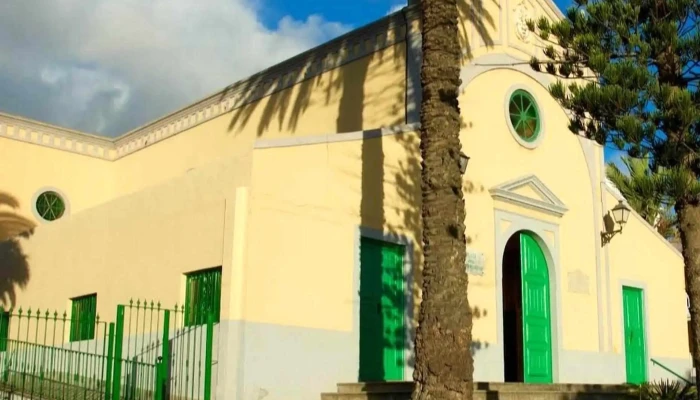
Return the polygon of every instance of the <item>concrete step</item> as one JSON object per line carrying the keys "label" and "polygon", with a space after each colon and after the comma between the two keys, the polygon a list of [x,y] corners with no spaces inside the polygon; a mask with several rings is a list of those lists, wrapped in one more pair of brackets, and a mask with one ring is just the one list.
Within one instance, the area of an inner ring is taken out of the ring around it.
{"label": "concrete step", "polygon": [[321,393],[321,400],[411,400],[411,393],[402,393],[380,392],[368,392],[364,393]]}
{"label": "concrete step", "polygon": [[[487,382],[476,382],[474,387],[475,391],[516,392],[526,391],[531,392],[605,392],[624,393],[630,391],[630,386],[626,385],[575,384],[537,384],[515,383]],[[389,392],[398,393],[411,393],[414,386],[413,382],[408,381],[406,382],[377,382],[355,383],[339,383],[337,386],[338,393],[385,393]]]}
{"label": "concrete step", "polygon": [[[637,398],[631,394],[625,394],[605,392],[567,392],[545,391],[528,391],[516,392],[518,391],[504,392],[487,391],[475,390],[473,400],[577,400],[606,400],[633,399]],[[322,400],[411,400],[411,393],[406,393],[374,392],[372,393],[324,393],[320,396]]]}
{"label": "concrete step", "polygon": [[350,383],[341,383],[337,384],[338,393],[385,393],[389,392],[398,393],[411,393],[414,387],[414,383],[410,381],[406,381],[404,382],[372,382]]}
{"label": "concrete step", "polygon": [[[631,387],[626,385],[559,384],[535,384],[484,382],[477,382],[475,385],[474,400],[491,400],[496,398],[503,400],[614,400],[631,396]],[[337,385],[337,393],[322,393],[322,400],[409,400],[414,386],[413,382],[368,382],[364,383],[341,383]]]}

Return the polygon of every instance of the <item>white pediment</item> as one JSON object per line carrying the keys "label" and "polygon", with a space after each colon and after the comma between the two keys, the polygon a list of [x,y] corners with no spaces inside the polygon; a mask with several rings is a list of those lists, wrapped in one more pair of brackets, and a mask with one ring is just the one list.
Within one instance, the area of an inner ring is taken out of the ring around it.
{"label": "white pediment", "polygon": [[535,175],[529,175],[495,186],[488,191],[491,193],[492,198],[520,206],[551,214],[559,217],[563,216],[568,209],[564,203]]}

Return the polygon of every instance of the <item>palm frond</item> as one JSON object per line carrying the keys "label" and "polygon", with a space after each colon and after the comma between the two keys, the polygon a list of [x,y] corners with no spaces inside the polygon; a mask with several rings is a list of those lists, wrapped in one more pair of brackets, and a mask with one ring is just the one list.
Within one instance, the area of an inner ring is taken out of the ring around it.
{"label": "palm frond", "polygon": [[612,163],[608,163],[606,170],[606,174],[608,178],[618,189],[627,200],[631,207],[645,219],[650,225],[655,225],[660,216],[665,196],[663,179],[661,175],[651,171],[649,158],[636,158],[624,156],[621,161],[629,173],[622,172],[616,164]]}

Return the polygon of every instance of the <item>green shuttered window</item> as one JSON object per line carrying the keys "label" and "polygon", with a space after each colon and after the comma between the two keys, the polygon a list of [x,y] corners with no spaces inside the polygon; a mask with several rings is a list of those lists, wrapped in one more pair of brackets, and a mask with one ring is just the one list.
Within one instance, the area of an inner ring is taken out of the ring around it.
{"label": "green shuttered window", "polygon": [[204,325],[207,321],[207,316],[209,312],[213,313],[215,323],[219,322],[220,316],[221,276],[222,272],[221,268],[215,268],[195,272],[187,275],[185,310],[185,322],[186,326]]}
{"label": "green shuttered window", "polygon": [[95,335],[96,317],[96,309],[97,295],[93,294],[72,299],[72,303],[70,337],[70,342],[94,339]]}

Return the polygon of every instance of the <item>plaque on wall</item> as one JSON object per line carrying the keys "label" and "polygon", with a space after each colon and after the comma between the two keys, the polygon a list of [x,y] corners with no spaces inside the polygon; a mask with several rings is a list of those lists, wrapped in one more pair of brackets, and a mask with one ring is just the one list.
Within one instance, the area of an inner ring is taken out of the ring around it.
{"label": "plaque on wall", "polygon": [[485,258],[484,254],[482,253],[467,249],[466,258],[466,272],[471,275],[482,276],[484,272]]}
{"label": "plaque on wall", "polygon": [[568,291],[572,293],[583,294],[589,294],[590,291],[589,286],[589,277],[582,270],[576,270],[568,273]]}

